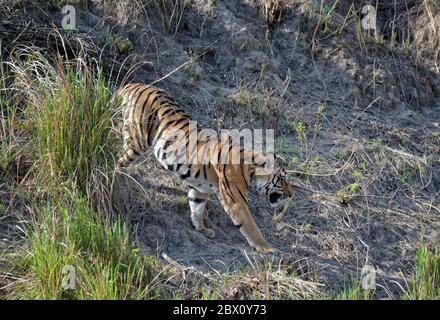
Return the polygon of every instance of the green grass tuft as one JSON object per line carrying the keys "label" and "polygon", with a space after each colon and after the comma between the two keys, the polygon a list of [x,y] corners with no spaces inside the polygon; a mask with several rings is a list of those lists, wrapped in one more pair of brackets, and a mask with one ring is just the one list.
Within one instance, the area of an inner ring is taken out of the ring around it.
{"label": "green grass tuft", "polygon": [[[115,140],[112,129],[112,119],[114,114],[110,106],[111,93],[107,86],[101,71],[94,71],[83,65],[61,65],[58,61],[57,72],[47,79],[48,85],[37,85],[30,89],[31,94],[27,108],[27,117],[31,125],[35,128],[32,145],[36,149],[34,153],[39,163],[40,171],[49,172],[52,177],[56,177],[62,180],[74,179],[81,191],[85,191],[93,179],[97,169],[104,168],[113,168],[113,148]],[[32,74],[24,73],[28,77],[32,77]]]}
{"label": "green grass tuft", "polygon": [[362,287],[360,282],[356,279],[354,279],[354,280],[350,287],[346,288],[340,293],[336,295],[333,299],[338,300],[371,300],[374,293],[372,290],[364,290]]}
{"label": "green grass tuft", "polygon": [[415,270],[413,274],[411,284],[409,285],[409,289],[403,298],[405,299],[418,300],[440,300],[440,248],[430,250],[424,246],[420,246],[417,252],[415,262]]}
{"label": "green grass tuft", "polygon": [[[131,246],[127,225],[119,219],[111,220],[92,210],[86,200],[77,195],[66,192],[61,196],[53,197],[45,207],[36,209],[36,220],[29,224],[22,253],[15,256],[19,259],[15,261],[16,273],[23,275],[9,298],[28,299],[136,299],[155,298],[167,296],[163,289],[159,290],[157,274],[161,272],[162,268],[153,258],[142,254]],[[74,280],[68,276],[73,275]]]}

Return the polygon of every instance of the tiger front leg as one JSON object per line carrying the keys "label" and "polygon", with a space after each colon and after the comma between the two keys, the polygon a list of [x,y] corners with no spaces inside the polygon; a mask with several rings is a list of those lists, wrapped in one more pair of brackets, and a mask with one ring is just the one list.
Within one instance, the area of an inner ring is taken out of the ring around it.
{"label": "tiger front leg", "polygon": [[274,251],[273,247],[265,240],[262,233],[258,227],[255,223],[250,213],[247,203],[241,198],[232,199],[231,195],[228,193],[221,186],[219,196],[222,203],[226,211],[231,218],[235,226],[237,227],[247,240],[250,245],[256,248],[259,253],[266,253]]}
{"label": "tiger front leg", "polygon": [[243,208],[237,208],[236,206],[231,209],[226,211],[233,211],[230,215],[235,225],[239,228],[240,232],[244,235],[250,245],[256,248],[259,253],[266,253],[271,252],[275,249],[265,240],[263,234],[255,223],[251,215],[247,206]]}
{"label": "tiger front leg", "polygon": [[203,217],[209,195],[209,194],[199,192],[199,191],[191,187],[190,187],[188,191],[188,195],[189,203],[191,211],[191,219],[193,224],[195,228],[209,238],[215,238],[215,233],[212,229],[206,228]]}

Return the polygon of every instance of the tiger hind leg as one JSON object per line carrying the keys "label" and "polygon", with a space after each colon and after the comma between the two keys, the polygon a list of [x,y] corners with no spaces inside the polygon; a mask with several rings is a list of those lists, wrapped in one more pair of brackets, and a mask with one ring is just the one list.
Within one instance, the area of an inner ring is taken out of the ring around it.
{"label": "tiger hind leg", "polygon": [[116,163],[116,165],[115,170],[119,172],[120,168],[128,166],[129,164],[130,163],[138,157],[140,153],[135,149],[137,148],[132,147],[132,144],[125,141],[124,143],[123,150],[120,155]]}
{"label": "tiger hind leg", "polygon": [[215,233],[212,229],[206,228],[203,217],[209,195],[210,194],[203,193],[191,187],[190,187],[188,191],[188,195],[189,203],[191,211],[191,219],[193,224],[196,229],[209,238],[215,238]]}

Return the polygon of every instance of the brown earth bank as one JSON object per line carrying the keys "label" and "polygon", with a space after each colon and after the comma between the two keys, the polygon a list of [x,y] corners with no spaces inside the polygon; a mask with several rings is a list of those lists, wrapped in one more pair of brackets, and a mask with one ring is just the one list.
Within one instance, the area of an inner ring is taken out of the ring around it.
{"label": "brown earth bank", "polygon": [[[358,278],[364,265],[372,265],[377,272],[376,298],[398,298],[410,279],[416,250],[421,243],[434,247],[440,243],[440,30],[440,7],[436,1],[399,1],[393,7],[386,1],[287,1],[276,24],[267,26],[261,2],[255,0],[125,1],[97,0],[93,1],[77,1],[78,30],[66,36],[90,42],[90,54],[97,54],[103,48],[103,56],[115,58],[123,67],[118,82],[125,76],[129,67],[139,64],[126,80],[148,83],[164,78],[157,85],[169,91],[187,113],[203,126],[215,129],[246,128],[275,130],[276,148],[294,177],[295,195],[289,210],[282,217],[274,218],[265,199],[253,194],[250,200],[251,212],[265,236],[279,251],[265,258],[290,268],[301,279],[321,284],[324,290],[331,293],[338,292]],[[119,176],[114,197],[121,205],[117,213],[130,218],[134,243],[146,252],[202,273],[237,272],[261,257],[254,255],[217,200],[213,198],[209,201],[206,218],[208,226],[216,231],[216,239],[208,239],[191,227],[185,185],[163,170],[150,152],[141,160],[125,171],[129,176]],[[26,33],[18,32],[16,26],[60,26],[62,13],[52,6],[37,9],[31,0],[25,7],[8,3],[0,11],[0,32],[3,48],[12,48],[11,39],[19,39]],[[377,8],[377,34],[362,30],[360,8],[370,3]],[[9,200],[1,195],[2,202],[7,205]],[[32,36],[23,43],[37,41]]]}

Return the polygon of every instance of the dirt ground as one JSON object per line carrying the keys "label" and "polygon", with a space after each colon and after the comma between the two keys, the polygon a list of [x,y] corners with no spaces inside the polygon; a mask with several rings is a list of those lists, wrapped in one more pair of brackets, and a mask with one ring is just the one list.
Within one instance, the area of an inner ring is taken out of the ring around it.
{"label": "dirt ground", "polygon": [[[250,1],[195,1],[188,9],[179,32],[170,36],[152,28],[145,41],[158,47],[146,55],[161,75],[167,74],[196,54],[209,50],[204,56],[184,70],[175,73],[160,84],[172,93],[188,113],[204,125],[213,128],[272,128],[276,130],[278,152],[288,159],[295,172],[308,159],[312,161],[308,170],[312,175],[295,175],[296,184],[310,190],[296,189],[294,201],[288,213],[279,221],[274,222],[266,201],[255,195],[251,198],[251,211],[268,240],[281,251],[275,258],[290,261],[303,279],[315,279],[332,291],[337,291],[359,276],[363,266],[372,265],[377,269],[378,297],[398,297],[409,278],[416,249],[420,242],[434,246],[439,244],[439,122],[440,118],[438,98],[430,87],[438,87],[438,75],[415,65],[404,52],[391,53],[385,48],[370,49],[367,55],[356,47],[356,41],[349,30],[345,36],[317,41],[317,52],[313,53],[308,42],[308,34],[299,32],[304,9],[301,5],[291,7],[277,30],[269,33],[257,7]],[[185,203],[186,187],[161,169],[151,155],[127,171],[144,189],[131,196],[129,212],[139,245],[151,252],[165,253],[181,264],[206,270],[234,271],[247,263],[242,249],[249,250],[243,237],[236,230],[216,199],[209,200],[206,223],[217,232],[217,237],[211,241],[193,229],[189,217],[189,208]],[[360,189],[347,204],[342,204],[337,191],[354,181],[353,172],[361,167]],[[304,139],[299,139],[293,124],[301,122],[307,127]],[[428,75],[421,82],[416,74],[419,68]],[[318,127],[317,113],[324,108]]]}
{"label": "dirt ground", "polygon": [[[249,202],[254,219],[270,243],[280,250],[272,258],[290,262],[299,278],[320,282],[328,292],[337,292],[359,277],[364,266],[371,265],[377,270],[377,298],[398,298],[410,279],[416,250],[420,243],[435,247],[440,243],[440,81],[436,58],[424,56],[420,60],[400,47],[374,41],[361,31],[361,40],[354,21],[342,27],[348,9],[344,5],[324,19],[317,1],[290,1],[284,11],[280,24],[272,30],[268,29],[256,0],[188,0],[176,9],[159,4],[139,8],[129,1],[95,0],[80,11],[80,29],[100,43],[106,33],[129,39],[132,46],[127,64],[147,60],[149,64],[137,69],[129,79],[148,83],[172,73],[156,85],[167,89],[190,115],[202,125],[211,128],[268,128],[276,130],[276,151],[284,158],[297,186],[291,207],[283,217],[274,221],[267,200],[253,194]],[[124,172],[132,177],[121,176],[117,181],[119,194],[125,205],[120,214],[130,217],[136,244],[148,253],[165,254],[183,265],[207,272],[233,272],[248,264],[244,251],[252,252],[215,197],[208,202],[206,222],[218,235],[210,240],[192,228],[185,186],[161,168],[150,153]],[[40,18],[60,20],[55,12],[52,17]]]}

